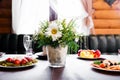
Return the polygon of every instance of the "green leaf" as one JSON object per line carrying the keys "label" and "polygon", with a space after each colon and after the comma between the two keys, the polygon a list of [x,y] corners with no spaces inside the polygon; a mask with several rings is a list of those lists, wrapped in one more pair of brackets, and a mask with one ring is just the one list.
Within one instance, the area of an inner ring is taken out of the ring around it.
{"label": "green leaf", "polygon": [[101,64],[101,61],[99,60],[95,61],[94,60],[94,64],[99,64],[97,65]]}
{"label": "green leaf", "polygon": [[69,22],[67,24],[65,19],[61,21],[53,21],[59,25],[61,24],[61,25],[63,29],[60,30],[62,34],[62,37],[61,37],[55,41],[53,41],[51,36],[49,37],[45,35],[47,34],[45,34],[48,29],[46,29],[50,26],[48,25],[52,22],[47,21],[41,22],[40,28],[39,32],[36,33],[33,38],[35,38],[32,40],[37,40],[37,42],[39,45],[39,47],[46,45],[51,45],[52,47],[56,47],[60,45],[64,45],[62,46],[68,45],[71,50],[75,52],[77,52],[77,51],[79,47],[79,45],[74,41],[76,37],[77,38],[78,37],[73,30],[74,30],[75,25],[75,21],[73,20],[72,20]]}

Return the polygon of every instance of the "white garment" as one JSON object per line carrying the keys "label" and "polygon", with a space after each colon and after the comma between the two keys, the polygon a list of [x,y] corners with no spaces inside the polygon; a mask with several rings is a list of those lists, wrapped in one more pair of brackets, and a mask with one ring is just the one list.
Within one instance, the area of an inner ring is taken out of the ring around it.
{"label": "white garment", "polygon": [[[78,34],[89,35],[90,34],[90,30],[93,26],[93,23],[90,24],[89,27],[85,24],[85,19],[88,15],[88,14],[85,10],[81,1],[82,0],[58,0],[58,19],[62,20],[60,19],[66,19],[68,21],[72,20],[70,19],[75,19],[76,21],[76,30]],[[93,21],[91,19],[93,18],[89,17],[90,21]]]}
{"label": "white garment", "polygon": [[49,1],[47,0],[12,0],[12,22],[13,32],[17,34],[34,34],[35,32],[36,30],[37,32],[40,22],[41,21],[47,20],[49,19],[48,15],[49,17]]}
{"label": "white garment", "polygon": [[88,19],[89,17],[90,23],[89,25],[86,25],[84,17],[83,19],[78,18],[76,21],[76,29],[78,33],[79,34],[86,35],[90,35],[91,34],[90,31],[92,27],[93,29],[93,24],[92,19],[89,15]]}
{"label": "white garment", "polygon": [[[13,32],[17,34],[34,34],[38,29],[40,21],[49,20],[49,0],[12,0],[12,22]],[[76,25],[77,23],[76,29],[79,34],[89,35],[90,33],[90,28],[94,27],[92,26],[93,24],[91,23],[91,26],[93,27],[88,27],[86,26],[84,18],[88,16],[88,14],[85,10],[82,4],[81,0],[50,0],[51,4],[52,2],[52,7],[58,14],[58,19],[67,19],[67,21],[71,21],[69,20],[74,19],[76,20]],[[91,21],[93,19],[89,17]],[[59,10],[56,10],[57,9]]]}

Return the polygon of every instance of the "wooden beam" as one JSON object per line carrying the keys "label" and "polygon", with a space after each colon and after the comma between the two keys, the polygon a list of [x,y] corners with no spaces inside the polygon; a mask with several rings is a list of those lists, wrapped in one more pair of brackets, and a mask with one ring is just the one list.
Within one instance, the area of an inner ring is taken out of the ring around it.
{"label": "wooden beam", "polygon": [[94,20],[94,24],[95,28],[103,28],[101,29],[105,28],[112,29],[110,28],[120,29],[120,19],[94,19],[93,22]]}
{"label": "wooden beam", "polygon": [[120,10],[96,10],[93,15],[93,18],[96,19],[120,19]]}
{"label": "wooden beam", "polygon": [[95,29],[95,34],[120,34],[120,29]]}

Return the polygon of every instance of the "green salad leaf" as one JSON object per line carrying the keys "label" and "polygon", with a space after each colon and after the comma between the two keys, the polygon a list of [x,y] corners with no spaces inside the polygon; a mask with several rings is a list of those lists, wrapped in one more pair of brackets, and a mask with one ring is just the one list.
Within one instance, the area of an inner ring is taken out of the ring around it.
{"label": "green salad leaf", "polygon": [[97,65],[101,64],[101,60],[96,60],[98,61],[94,61],[94,64],[99,64]]}

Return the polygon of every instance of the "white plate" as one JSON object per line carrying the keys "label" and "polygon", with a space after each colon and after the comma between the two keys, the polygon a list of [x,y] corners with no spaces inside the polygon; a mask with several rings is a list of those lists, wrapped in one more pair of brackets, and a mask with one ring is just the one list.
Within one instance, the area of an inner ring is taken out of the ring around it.
{"label": "white plate", "polygon": [[95,69],[105,71],[117,72],[120,72],[120,70],[110,70],[103,68],[96,67],[92,65],[92,68]]}
{"label": "white plate", "polygon": [[0,58],[4,56],[6,53],[2,52],[0,52]]}
{"label": "white plate", "polygon": [[4,66],[0,65],[0,68],[25,68],[35,66],[36,63],[32,63],[34,64],[23,66]]}
{"label": "white plate", "polygon": [[47,60],[47,55],[43,54],[43,52],[38,52],[34,54],[38,57],[36,58],[42,60]]}
{"label": "white plate", "polygon": [[88,58],[80,57],[78,56],[79,59],[91,60],[103,60],[105,59],[100,57],[98,58]]}

